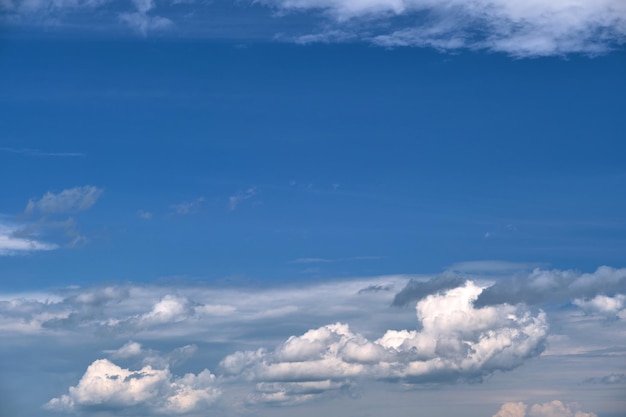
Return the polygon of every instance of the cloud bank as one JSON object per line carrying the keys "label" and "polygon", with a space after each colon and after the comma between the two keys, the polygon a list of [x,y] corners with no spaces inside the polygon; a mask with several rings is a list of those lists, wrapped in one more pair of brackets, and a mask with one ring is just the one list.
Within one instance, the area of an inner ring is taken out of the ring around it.
{"label": "cloud bank", "polygon": [[400,381],[412,384],[426,384],[462,381],[477,381],[494,372],[513,369],[543,350],[548,328],[544,312],[533,315],[523,306],[504,305],[475,309],[473,303],[484,288],[468,280],[464,285],[441,294],[431,295],[416,304],[416,312],[422,330],[389,330],[379,339],[371,341],[359,333],[353,332],[347,324],[337,323],[310,330],[302,335],[291,337],[274,350],[240,351],[226,357],[219,365],[226,375],[235,375],[258,384],[252,401],[298,403],[328,392],[344,388],[362,377]]}
{"label": "cloud bank", "polygon": [[513,402],[503,404],[502,408],[492,417],[597,417],[596,413],[580,411],[580,406],[577,404],[565,404],[559,400],[555,400],[550,402],[541,404],[534,404],[529,408],[526,403],[520,402],[515,403]]}

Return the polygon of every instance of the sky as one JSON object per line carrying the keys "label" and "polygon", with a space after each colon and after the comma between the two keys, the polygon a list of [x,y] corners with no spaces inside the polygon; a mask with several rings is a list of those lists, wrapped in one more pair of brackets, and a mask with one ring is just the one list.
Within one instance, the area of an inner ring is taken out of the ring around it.
{"label": "sky", "polygon": [[319,416],[626,417],[626,116],[626,3],[619,0],[357,0],[0,0],[0,417],[222,416],[227,417]]}

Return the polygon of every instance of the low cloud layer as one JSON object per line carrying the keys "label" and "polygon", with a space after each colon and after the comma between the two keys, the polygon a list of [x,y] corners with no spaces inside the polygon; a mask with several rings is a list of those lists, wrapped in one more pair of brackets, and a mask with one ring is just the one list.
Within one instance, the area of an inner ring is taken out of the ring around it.
{"label": "low cloud layer", "polygon": [[598,417],[595,413],[580,411],[580,406],[577,404],[565,404],[559,400],[555,400],[550,402],[541,404],[534,404],[530,407],[526,404],[522,402],[512,402],[503,404],[501,408],[493,417]]}
{"label": "low cloud layer", "polygon": [[292,336],[273,351],[262,350],[238,352],[225,358],[219,365],[226,375],[237,375],[257,384],[252,401],[296,403],[310,399],[330,391],[341,389],[362,378],[400,381],[417,384],[447,383],[461,381],[477,381],[494,372],[513,369],[543,350],[548,328],[544,312],[533,315],[522,306],[504,305],[477,309],[471,304],[484,289],[469,280],[464,285],[441,294],[428,296],[417,304],[416,311],[421,330],[389,330],[379,339],[371,341],[362,335],[351,330],[347,324],[337,323],[310,330],[300,336]]}

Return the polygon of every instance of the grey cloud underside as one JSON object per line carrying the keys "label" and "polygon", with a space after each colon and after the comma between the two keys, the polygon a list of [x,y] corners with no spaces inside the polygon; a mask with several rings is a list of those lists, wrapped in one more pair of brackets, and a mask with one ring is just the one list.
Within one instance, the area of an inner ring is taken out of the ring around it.
{"label": "grey cloud underside", "polygon": [[466,278],[458,275],[441,275],[427,280],[423,280],[411,279],[403,289],[395,295],[392,304],[394,306],[404,306],[414,301],[418,301],[427,296],[441,291],[446,290],[460,286],[465,282]]}
{"label": "grey cloud underside", "polygon": [[[504,277],[492,278],[494,283],[483,291],[476,300],[475,306],[480,307],[505,303],[513,304],[524,303],[528,305],[542,305],[550,303],[565,304],[572,302],[584,310],[596,313],[616,313],[625,308],[623,295],[626,291],[626,268],[619,269],[603,266],[592,273],[584,273],[572,270],[548,270],[536,268],[529,273],[516,273]],[[432,294],[458,286],[472,275],[456,275],[451,272],[428,279],[411,279],[404,288],[395,295],[392,305],[403,306]]]}
{"label": "grey cloud underside", "polygon": [[575,299],[588,299],[601,295],[613,295],[626,292],[626,268],[618,269],[604,266],[591,273],[585,273],[569,270],[562,271],[556,270],[546,270],[536,269],[529,274],[496,281],[494,285],[485,290],[477,299],[476,306],[494,305],[504,303],[516,304],[521,302],[531,305],[539,305],[547,303],[567,303]]}
{"label": "grey cloud underside", "polygon": [[[518,57],[532,57],[580,53],[592,55],[603,53],[622,46],[626,40],[626,4],[620,0],[560,0],[552,1],[532,0],[362,0],[266,0],[258,2],[236,2],[231,12],[236,13],[253,6],[260,12],[255,15],[260,26],[276,27],[270,37],[301,43],[324,42],[365,42],[385,47],[405,46],[434,48],[443,51],[465,49],[501,52]],[[206,28],[205,22],[195,21],[193,16],[207,16],[216,5],[209,2],[195,2],[175,1],[160,2],[137,0],[119,3],[105,0],[78,0],[56,1],[51,4],[42,0],[0,0],[0,9],[5,21],[23,23],[35,21],[41,24],[53,19],[59,24],[69,19],[72,13],[82,12],[82,18],[86,18],[95,11],[113,16],[114,23],[126,26],[145,36],[153,32],[176,32],[184,28]],[[308,18],[308,27],[318,28],[300,32],[289,24],[291,17],[301,23],[303,14]]]}

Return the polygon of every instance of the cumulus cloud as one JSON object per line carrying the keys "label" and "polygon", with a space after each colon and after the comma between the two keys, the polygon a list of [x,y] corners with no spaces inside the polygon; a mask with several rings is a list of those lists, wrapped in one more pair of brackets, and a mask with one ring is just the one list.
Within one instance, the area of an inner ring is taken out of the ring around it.
{"label": "cumulus cloud", "polygon": [[[431,47],[443,50],[464,48],[500,51],[516,56],[539,56],[581,53],[595,54],[603,52],[615,45],[622,44],[626,37],[626,5],[621,0],[561,0],[557,1],[489,0],[449,0],[443,1],[421,0],[369,0],[356,2],[349,0],[267,0],[264,2],[284,11],[321,11],[336,24],[327,30],[334,32],[344,28],[362,38],[384,46],[408,46]],[[383,20],[389,28],[386,32],[375,33]]]}
{"label": "cumulus cloud", "polygon": [[180,414],[203,408],[215,402],[221,393],[216,383],[216,376],[206,369],[197,374],[189,373],[181,377],[174,376],[167,367],[160,369],[147,365],[138,370],[133,371],[119,366],[107,359],[98,359],[90,365],[76,386],[70,387],[68,393],[52,399],[44,407],[56,411],[67,411],[103,407],[120,410],[141,408],[161,413]]}
{"label": "cumulus cloud", "polygon": [[557,400],[555,400],[550,402],[541,404],[534,404],[529,408],[525,403],[521,402],[514,403],[512,402],[503,404],[501,408],[493,417],[598,417],[595,413],[580,411],[580,406],[577,404],[565,404]]}
{"label": "cumulus cloud", "polygon": [[536,305],[549,302],[560,302],[565,303],[578,298],[592,298],[601,294],[613,294],[626,292],[626,268],[617,269],[606,266],[602,266],[592,273],[583,273],[572,270],[554,270],[534,269],[530,274],[518,275],[505,279],[497,280],[494,285],[486,289],[479,297],[475,303],[479,306],[506,303],[516,303],[523,302],[527,304]]}
{"label": "cumulus cloud", "polygon": [[590,299],[576,299],[572,302],[588,314],[599,315],[608,318],[617,318],[626,319],[626,296],[622,294],[618,294],[613,297],[602,295],[598,295]]}
{"label": "cumulus cloud", "polygon": [[236,353],[225,358],[220,365],[225,374],[236,375],[257,383],[257,391],[253,398],[258,401],[297,403],[332,390],[344,388],[360,378],[367,377],[385,380],[398,380],[408,383],[440,383],[460,381],[477,381],[494,372],[513,369],[543,350],[548,328],[544,312],[533,314],[522,306],[502,305],[477,309],[472,305],[484,288],[468,280],[464,285],[441,294],[431,295],[417,303],[416,310],[421,330],[389,330],[374,342],[360,334],[352,331],[347,324],[337,323],[310,330],[300,336],[293,336],[272,351],[259,350]]}
{"label": "cumulus cloud", "polygon": [[62,213],[82,211],[88,209],[93,206],[103,193],[103,189],[88,185],[86,186],[80,186],[64,190],[56,194],[51,192],[44,194],[39,200],[33,199],[29,200],[25,210],[26,215],[36,212],[44,214],[53,213]]}

